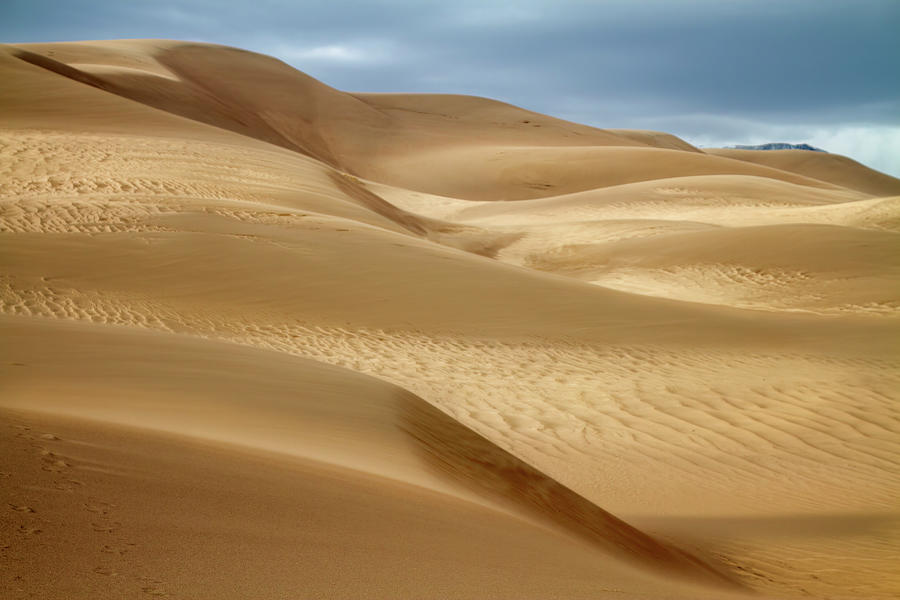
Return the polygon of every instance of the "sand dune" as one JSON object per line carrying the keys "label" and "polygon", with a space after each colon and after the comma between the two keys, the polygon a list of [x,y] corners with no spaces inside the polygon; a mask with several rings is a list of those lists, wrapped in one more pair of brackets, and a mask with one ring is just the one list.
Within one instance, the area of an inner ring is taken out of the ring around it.
{"label": "sand dune", "polygon": [[[852,191],[823,190],[757,177],[716,175],[671,178],[511,203],[457,201],[424,196],[382,186],[372,186],[400,206],[449,221],[463,221],[472,227],[469,237],[481,237],[500,261],[589,281],[605,287],[654,296],[764,310],[814,311],[822,314],[848,310],[863,315],[896,315],[899,280],[895,257],[900,255],[896,224],[900,213],[896,198],[871,198]],[[780,242],[790,238],[792,246],[787,253]]]}
{"label": "sand dune", "polygon": [[7,501],[2,589],[10,597],[254,596],[496,598],[722,598],[754,591],[768,597],[888,598],[895,596],[900,452],[900,337],[900,205],[891,179],[832,155],[805,153],[802,162],[706,152],[660,132],[594,129],[487,99],[445,95],[353,94],[335,90],[268,56],[217,46],[154,39],[0,47],[0,108],[0,384]]}
{"label": "sand dune", "polygon": [[610,133],[654,147],[697,152],[702,152],[699,149],[674,135],[657,131],[641,130],[607,129]]}
{"label": "sand dune", "polygon": [[861,191],[869,194],[881,196],[897,195],[900,191],[900,180],[869,168],[845,156],[832,154],[812,153],[808,151],[793,150],[760,151],[729,149],[704,149],[706,153],[768,166],[825,181],[847,188]]}
{"label": "sand dune", "polygon": [[[544,146],[538,147],[516,146],[477,146],[465,148],[450,148],[412,153],[394,157],[387,155],[380,159],[377,168],[359,171],[362,176],[413,190],[471,200],[524,200],[565,194],[630,183],[675,177],[681,175],[711,175],[728,174],[761,176],[821,189],[838,189],[833,185],[783,171],[726,158],[662,148],[606,146]],[[465,177],[455,177],[454,173],[465,173]]]}
{"label": "sand dune", "polygon": [[[404,483],[498,512],[501,520],[513,516],[567,532],[601,549],[614,549],[617,555],[665,570],[688,571],[727,585],[728,579],[698,558],[687,555],[637,531],[466,428],[422,400],[394,386],[335,367],[240,346],[120,328],[97,328],[76,323],[38,322],[4,318],[6,407],[134,427],[272,452],[358,473],[343,477]],[[44,343],[50,337],[57,343],[49,350]],[[223,369],[223,376],[209,377]]]}
{"label": "sand dune", "polygon": [[[106,42],[23,46],[12,55],[33,65],[150,106],[295,150],[353,174],[413,189],[470,199],[501,200],[540,197],[549,189],[558,194],[615,184],[689,174],[757,174],[818,187],[831,187],[821,181],[770,168],[683,150],[696,150],[675,138],[649,132],[607,132],[542,116],[491,100],[454,96],[407,96],[395,94],[346,94],[327,86],[274,59],[237,49],[160,41],[144,41],[149,67],[135,68],[132,55],[119,60]],[[449,175],[461,170],[467,173],[465,179]],[[676,154],[662,154],[674,147]],[[255,93],[262,85],[267,93]],[[425,168],[436,163],[439,169]]]}
{"label": "sand dune", "polygon": [[[738,228],[733,231],[721,228],[669,235],[648,240],[628,240],[568,256],[553,266],[555,271],[574,268],[577,275],[616,289],[642,288],[651,294],[702,302],[723,303],[751,308],[808,310],[818,312],[846,311],[895,315],[900,307],[894,288],[883,283],[890,280],[900,286],[900,238],[894,233],[856,230],[844,227],[805,224]],[[785,253],[777,244],[784,239],[791,239],[791,253]],[[711,246],[718,249],[714,258],[708,253]],[[659,289],[654,289],[653,280],[659,280]]]}

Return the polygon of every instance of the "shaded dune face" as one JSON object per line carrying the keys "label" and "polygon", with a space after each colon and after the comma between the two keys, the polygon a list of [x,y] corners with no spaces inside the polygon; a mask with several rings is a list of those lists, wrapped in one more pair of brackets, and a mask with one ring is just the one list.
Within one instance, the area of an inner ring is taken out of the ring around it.
{"label": "shaded dune face", "polygon": [[[406,116],[388,114],[356,97],[333,89],[272,58],[233,48],[171,43],[161,45],[153,59],[174,76],[165,77],[132,69],[113,71],[97,70],[91,61],[109,59],[107,52],[90,46],[66,48],[71,54],[69,62],[93,68],[98,72],[92,73],[30,50],[15,49],[13,56],[57,74],[162,110],[274,144],[299,152],[351,173],[357,168],[364,169],[378,158],[370,153],[362,154],[358,152],[391,147],[392,143],[410,144],[414,142],[438,145],[453,139],[454,134],[439,127],[423,136],[415,121],[407,122]],[[578,130],[585,130],[606,142],[627,145],[635,143],[591,128],[570,124]],[[339,147],[353,147],[358,166],[340,154]],[[526,135],[512,137],[533,141],[548,137],[526,129]],[[488,135],[488,140],[508,137],[502,128]],[[473,122],[473,132],[493,123],[485,120]],[[387,144],[379,144],[373,133],[390,138]],[[256,93],[261,87],[267,92],[262,98]],[[452,129],[451,115],[443,115]],[[428,141],[437,133],[437,144]],[[484,104],[501,104],[486,100]]]}
{"label": "shaded dune face", "polygon": [[[289,132],[280,130],[278,116],[269,116],[270,110],[257,110],[252,102],[241,103],[241,97],[235,97],[203,83],[181,78],[178,68],[180,60],[171,65],[161,59],[160,64],[173,67],[172,71],[178,78],[172,79],[146,74],[136,74],[132,72],[95,75],[34,52],[20,50],[13,53],[17,58],[74,80],[164,111],[251,137],[289,149],[333,165],[336,161],[327,146],[307,119],[295,119]],[[246,81],[248,73],[241,71],[248,68],[255,72],[254,64],[248,67],[240,59],[244,53],[235,50],[238,60],[229,61],[230,78]],[[298,90],[285,90],[284,95],[295,101],[311,96],[306,88]],[[202,50],[196,57],[188,50],[180,50],[188,53],[187,62],[196,61],[199,72],[205,72]],[[271,58],[270,61],[290,74],[289,80],[297,75],[295,71]]]}
{"label": "shaded dune face", "polygon": [[[420,122],[421,110],[394,103],[385,108],[376,94],[369,106],[366,95],[355,96],[335,90],[272,58],[232,48],[165,44],[156,51],[154,60],[176,76],[135,75],[134,71],[91,74],[30,50],[16,50],[13,54],[22,60],[95,87],[162,110],[297,151],[346,172],[414,189],[475,200],[502,199],[516,200],[677,175],[728,173],[758,174],[810,186],[832,187],[820,181],[772,168],[694,152],[688,145],[645,133],[620,135],[563,122],[556,127],[535,129],[530,119],[515,120],[510,126],[497,120],[496,112],[519,109],[502,105],[470,125],[469,135],[458,136],[460,113],[441,113],[439,108],[426,106],[426,113],[438,121]],[[89,46],[72,50],[76,61],[90,61],[95,51]],[[254,90],[267,89],[263,102]],[[465,104],[455,110],[469,110]]]}
{"label": "shaded dune face", "polygon": [[[160,39],[0,46],[0,150],[0,405],[14,435],[2,438],[18,459],[0,474],[13,520],[4,521],[14,550],[0,556],[26,583],[2,581],[0,592],[58,596],[99,574],[112,585],[86,588],[81,597],[122,597],[159,591],[203,596],[204,587],[157,549],[177,544],[180,564],[199,556],[224,597],[281,597],[289,590],[326,597],[725,598],[751,590],[775,597],[893,598],[896,587],[900,351],[900,181],[842,157],[819,153],[701,150],[668,133],[590,128],[484,98],[448,95],[347,93],[330,87],[273,58],[226,47]],[[147,545],[94,572],[95,537],[129,529],[143,532]],[[73,483],[78,474],[123,515],[96,529],[79,516],[98,499]],[[43,438],[25,429],[39,423],[71,431],[72,440]],[[168,468],[174,477],[162,498],[146,492]],[[150,580],[140,564],[159,569]]]}
{"label": "shaded dune face", "polygon": [[392,205],[370,191],[354,177],[334,171],[328,173],[337,188],[366,208],[388,219],[397,223],[413,234],[422,235],[426,233],[426,219]]}
{"label": "shaded dune face", "polygon": [[[492,511],[501,523],[515,516],[524,528],[543,527],[583,541],[607,560],[626,561],[661,575],[726,587],[740,588],[732,579],[709,563],[635,529],[407,391],[378,380],[316,362],[195,338],[120,328],[97,329],[83,324],[44,320],[31,324],[23,317],[1,317],[0,325],[9,344],[0,351],[8,405],[17,410],[33,410],[161,433],[168,432],[214,442],[232,442],[249,449],[270,451],[314,461],[320,469],[348,469],[361,471],[347,478],[367,476],[386,485],[407,484]],[[71,477],[77,476],[68,459],[45,453]],[[230,372],[211,382],[205,375],[227,366]],[[52,337],[59,347],[46,350],[41,340]]]}
{"label": "shaded dune face", "polygon": [[534,518],[554,523],[570,533],[600,547],[674,575],[694,577],[720,585],[740,587],[734,580],[713,564],[656,539],[631,526],[467,428],[425,402],[404,402],[401,408],[400,427],[418,442],[417,449],[431,467],[478,493],[494,498]]}

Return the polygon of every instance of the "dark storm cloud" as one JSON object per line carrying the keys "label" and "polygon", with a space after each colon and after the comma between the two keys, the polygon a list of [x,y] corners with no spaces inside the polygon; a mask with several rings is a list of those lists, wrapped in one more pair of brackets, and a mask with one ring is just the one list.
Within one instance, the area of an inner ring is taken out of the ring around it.
{"label": "dark storm cloud", "polygon": [[0,38],[8,42],[135,37],[163,37],[224,43],[273,54],[333,86],[358,91],[452,92],[490,96],[550,114],[603,126],[657,128],[705,141],[746,141],[761,134],[811,136],[853,127],[855,131],[900,129],[900,0],[654,0],[473,2],[369,1],[296,2],[268,0],[166,2],[6,0],[0,8]]}

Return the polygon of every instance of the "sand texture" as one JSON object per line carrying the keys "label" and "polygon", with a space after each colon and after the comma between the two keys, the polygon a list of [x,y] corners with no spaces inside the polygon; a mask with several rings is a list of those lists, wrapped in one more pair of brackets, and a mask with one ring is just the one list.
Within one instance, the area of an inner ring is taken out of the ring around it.
{"label": "sand texture", "polygon": [[485,598],[684,599],[773,598],[890,599],[900,594],[900,183],[842,156],[802,151],[701,150],[665,132],[591,128],[486,99],[467,96],[347,93],[332,88],[273,58],[222,46],[158,40],[0,45],[0,412],[0,598]]}

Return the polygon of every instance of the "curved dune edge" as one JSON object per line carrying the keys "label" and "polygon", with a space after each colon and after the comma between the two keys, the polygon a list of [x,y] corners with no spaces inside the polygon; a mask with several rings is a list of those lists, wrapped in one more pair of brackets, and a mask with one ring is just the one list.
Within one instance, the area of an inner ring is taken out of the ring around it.
{"label": "curved dune edge", "polygon": [[[293,150],[355,175],[416,190],[475,200],[518,200],[687,174],[739,174],[758,175],[819,188],[840,189],[832,184],[784,170],[699,152],[666,138],[660,142],[647,132],[615,133],[538,116],[539,123],[517,117],[535,114],[486,99],[458,97],[462,105],[445,113],[425,109],[398,110],[396,104],[383,107],[384,97],[401,99],[403,95],[370,95],[352,95],[335,90],[270,57],[228,47],[147,39],[136,43],[147,49],[145,59],[157,63],[147,76],[133,74],[134,69],[82,71],[72,66],[116,61],[102,42],[26,44],[11,48],[13,57],[83,83],[168,112]],[[470,114],[472,105],[488,105],[488,111],[469,124],[460,116]],[[261,105],[252,90],[262,84],[275,92]],[[430,98],[408,95],[400,105],[428,103]],[[447,177],[447,171],[466,171],[466,178]],[[510,123],[497,122],[497,113],[508,119],[510,112],[516,113]],[[159,76],[160,70],[175,77]]]}
{"label": "curved dune edge", "polygon": [[[503,262],[571,277],[612,289],[649,296],[771,312],[807,312],[824,315],[897,316],[900,312],[895,291],[900,284],[898,223],[900,208],[897,198],[873,198],[847,190],[821,190],[758,177],[719,175],[680,177],[608,187],[590,191],[510,203],[465,201],[434,197],[377,184],[366,184],[394,203],[418,214],[439,216],[446,223],[464,223],[469,227],[435,240],[448,245],[465,238],[471,249],[479,239],[492,257]],[[781,240],[791,239],[791,249],[780,247]]]}
{"label": "curved dune edge", "polygon": [[882,197],[900,195],[900,180],[865,166],[847,157],[835,154],[796,150],[775,150],[767,151],[712,148],[704,149],[706,153],[771,167],[828,182],[847,188]]}
{"label": "curved dune edge", "polygon": [[[753,227],[700,229],[594,245],[570,246],[567,252],[551,252],[530,258],[532,267],[566,273],[606,286],[627,291],[642,289],[647,293],[664,297],[772,310],[803,310],[835,314],[840,312],[900,316],[900,303],[894,289],[900,289],[900,236],[893,232],[871,231],[830,225],[786,224]],[[784,252],[777,244],[784,239],[792,239],[791,253]],[[897,282],[896,288],[886,287],[885,282]],[[712,247],[718,249],[713,257],[708,250]]]}
{"label": "curved dune edge", "polygon": [[[93,420],[285,454],[410,484],[492,509],[501,521],[513,516],[567,532],[612,556],[675,575],[723,585],[737,586],[730,577],[710,563],[650,537],[599,508],[410,393],[386,383],[321,363],[209,341],[162,334],[41,319],[2,317],[5,344],[0,360],[4,383],[3,407]],[[240,370],[221,371],[231,365],[241,365]],[[402,545],[402,538],[385,543]]]}
{"label": "curved dune edge", "polygon": [[[168,378],[173,391],[155,377],[127,397],[122,423],[156,424],[159,432],[179,428],[194,441],[136,431],[95,421],[67,425],[48,413],[21,413],[55,428],[74,427],[66,449],[101,452],[77,466],[115,465],[108,452],[175,458],[145,466],[158,473],[174,467],[180,455],[198,458],[210,471],[178,469],[180,485],[140,488],[169,516],[142,529],[145,538],[167,540],[140,557],[157,565],[195,527],[179,502],[195,477],[205,492],[188,496],[211,515],[223,506],[255,524],[230,521],[203,566],[223,586],[229,579],[254,598],[252,582],[294,590],[301,573],[325,597],[367,597],[360,579],[334,569],[350,559],[385,597],[484,597],[495,588],[499,597],[723,597],[718,588],[673,588],[672,578],[607,557],[631,552],[587,542],[611,535],[631,548],[644,546],[594,508],[601,506],[643,531],[723,565],[749,587],[778,596],[893,598],[900,536],[896,515],[900,369],[895,305],[864,306],[898,288],[893,249],[900,224],[897,197],[878,197],[829,178],[697,152],[665,134],[604,130],[568,123],[487,99],[445,95],[345,94],[268,57],[226,47],[160,40],[123,40],[0,47],[0,104],[0,313],[49,317],[108,333],[113,323],[176,342],[182,333],[235,344],[221,361]],[[353,394],[329,394],[334,378],[288,368],[298,356],[385,379],[415,394],[488,440],[589,501],[589,506],[554,488],[533,496],[531,476],[514,466],[501,478],[442,435],[445,423],[399,407],[387,387],[366,385],[343,370],[337,380]],[[338,538],[297,531],[280,538],[279,515],[308,524],[309,513],[275,498],[317,498],[347,510],[326,512]],[[330,402],[306,404],[291,418],[296,396],[269,406],[280,418],[256,418],[244,405],[300,377]],[[108,422],[122,398],[104,385],[27,386],[40,402],[108,397],[93,416]],[[12,489],[69,492],[42,440],[13,436],[40,481]],[[15,498],[9,509],[29,544],[55,506]],[[598,270],[613,277],[637,274],[627,294],[577,280]],[[252,385],[225,385],[246,369],[246,346],[266,350],[268,368],[253,360]],[[115,568],[83,563],[68,581],[115,581]],[[825,309],[788,303],[799,281],[825,296]],[[578,549],[536,535],[541,531],[580,529]],[[125,390],[146,379],[141,366],[160,357],[137,352]],[[48,546],[40,546],[46,582],[59,581]],[[282,561],[294,545],[303,549],[308,571]],[[247,544],[260,554],[235,561],[224,548]],[[86,494],[70,515],[103,513]],[[266,481],[267,492],[221,484],[230,480]],[[579,515],[547,518],[548,498]],[[123,473],[111,467],[91,475],[98,487]],[[246,462],[266,447],[267,477],[253,479],[264,462]],[[208,416],[240,415],[210,431]],[[867,182],[864,168],[848,163],[845,174]],[[497,488],[531,499],[511,506]],[[297,468],[305,474],[280,488],[279,478]],[[268,562],[259,578],[243,570],[252,563]],[[32,51],[49,69],[13,56]],[[405,543],[389,547],[380,541],[401,531]],[[172,393],[193,377],[190,399]],[[84,560],[108,551],[81,545]],[[659,557],[676,562],[686,557],[668,548]],[[863,305],[833,304],[856,293]],[[376,512],[358,498],[379,498]],[[416,534],[403,524],[429,522]],[[454,578],[445,565],[466,565]],[[208,441],[219,434],[232,448]]]}

